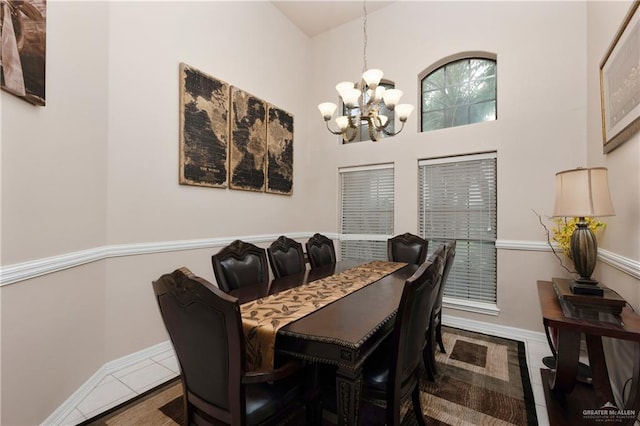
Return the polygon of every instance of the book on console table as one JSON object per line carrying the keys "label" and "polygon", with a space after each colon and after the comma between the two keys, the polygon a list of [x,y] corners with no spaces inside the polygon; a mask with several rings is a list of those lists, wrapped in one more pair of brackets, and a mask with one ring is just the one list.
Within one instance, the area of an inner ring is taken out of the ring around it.
{"label": "book on console table", "polygon": [[575,294],[571,290],[572,279],[556,278],[552,278],[553,287],[563,308],[572,309],[576,314],[603,313],[619,316],[627,302],[615,292],[600,283],[598,285],[602,288],[603,292],[602,296],[586,294]]}

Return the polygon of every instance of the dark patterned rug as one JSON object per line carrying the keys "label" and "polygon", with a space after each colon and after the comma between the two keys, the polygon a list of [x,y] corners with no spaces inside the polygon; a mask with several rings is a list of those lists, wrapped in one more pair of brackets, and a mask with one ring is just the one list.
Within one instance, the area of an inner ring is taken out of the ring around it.
{"label": "dark patterned rug", "polygon": [[[535,404],[527,367],[524,343],[520,342],[451,328],[443,327],[443,338],[447,354],[437,351],[438,375],[435,382],[429,382],[426,378],[421,382],[422,397],[421,401],[426,423],[432,425],[537,425]],[[174,379],[93,419],[86,421],[81,425],[108,425],[112,426],[151,425],[155,426],[183,424],[182,389],[179,379]],[[361,408],[361,425],[381,424],[384,420],[383,408],[364,403]],[[408,426],[417,425],[409,400],[404,404],[402,424]],[[325,424],[330,426],[332,417],[329,413],[325,418]]]}

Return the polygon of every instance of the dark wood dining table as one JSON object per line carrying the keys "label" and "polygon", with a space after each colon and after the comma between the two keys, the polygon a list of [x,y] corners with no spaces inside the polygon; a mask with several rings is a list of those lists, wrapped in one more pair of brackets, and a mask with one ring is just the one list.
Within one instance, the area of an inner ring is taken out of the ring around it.
{"label": "dark wood dining table", "polygon": [[[311,362],[337,366],[336,376],[337,418],[339,425],[357,425],[359,398],[362,386],[362,368],[365,361],[392,331],[396,312],[400,301],[405,281],[417,270],[418,266],[410,264],[279,329],[276,337],[275,350],[278,355],[293,357]],[[345,260],[334,264],[308,270],[304,272],[272,280],[268,285],[253,285],[230,291],[232,295],[238,298],[241,304],[336,274],[367,262],[367,260]]]}

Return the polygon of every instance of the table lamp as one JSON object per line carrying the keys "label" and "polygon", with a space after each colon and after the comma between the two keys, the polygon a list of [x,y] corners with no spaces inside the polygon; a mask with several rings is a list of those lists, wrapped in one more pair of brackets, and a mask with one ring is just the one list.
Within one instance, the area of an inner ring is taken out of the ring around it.
{"label": "table lamp", "polygon": [[571,284],[571,289],[574,293],[583,294],[603,294],[596,281],[590,277],[596,265],[597,251],[597,241],[595,235],[588,227],[584,217],[614,216],[615,212],[612,205],[608,187],[607,168],[601,167],[579,168],[556,173],[556,186],[555,203],[553,217],[578,217],[577,226],[571,237],[570,244],[571,255],[576,271],[580,276]]}

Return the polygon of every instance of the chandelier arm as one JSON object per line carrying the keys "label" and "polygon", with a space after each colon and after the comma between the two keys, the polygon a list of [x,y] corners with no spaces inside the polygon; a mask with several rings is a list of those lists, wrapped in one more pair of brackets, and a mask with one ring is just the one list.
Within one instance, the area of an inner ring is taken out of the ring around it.
{"label": "chandelier arm", "polygon": [[[401,121],[401,128],[396,132],[390,132],[386,130],[386,125],[382,128],[382,132],[383,131],[385,135],[390,136],[394,136],[400,133],[403,129],[405,125],[405,121]],[[389,123],[390,122],[387,122],[387,126]]]}
{"label": "chandelier arm", "polygon": [[325,123],[327,128],[330,132],[331,133],[335,135],[341,135],[345,132],[338,131],[334,131],[329,127],[329,123],[328,119]]}
{"label": "chandelier arm", "polygon": [[356,137],[358,133],[357,129],[359,129],[350,121],[350,126],[345,129],[342,134],[344,142],[352,142]]}

